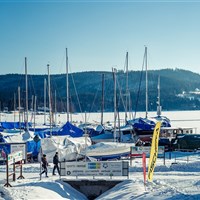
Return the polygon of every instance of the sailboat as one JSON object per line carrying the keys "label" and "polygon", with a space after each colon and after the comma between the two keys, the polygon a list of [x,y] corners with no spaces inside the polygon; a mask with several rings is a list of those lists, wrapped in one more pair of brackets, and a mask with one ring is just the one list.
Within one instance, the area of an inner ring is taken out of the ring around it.
{"label": "sailboat", "polygon": [[143,141],[144,142],[151,142],[152,135],[157,121],[160,121],[161,123],[161,127],[171,127],[170,120],[166,117],[161,115],[160,96],[160,76],[158,79],[158,92],[157,111],[157,116],[153,117],[148,117],[148,79],[147,60],[147,47],[145,47],[145,55],[144,53],[146,76],[146,109],[145,118],[139,117],[140,118],[135,118],[131,120],[128,121],[128,124],[131,124],[134,128],[135,133],[138,135],[139,139]]}
{"label": "sailboat", "polygon": [[[111,132],[112,128],[104,123],[103,119],[104,107],[104,79],[105,75],[103,73],[102,76],[102,93],[101,110],[101,122],[91,123],[85,121],[85,123],[79,125],[79,127],[88,133],[93,143],[97,143],[107,141],[113,142],[114,136],[113,138],[113,133]],[[86,117],[85,118],[86,120]]]}
{"label": "sailboat", "polygon": [[99,142],[99,143],[89,146],[86,149],[82,150],[80,154],[82,155],[86,155],[87,157],[91,157],[100,160],[118,159],[120,159],[121,157],[125,157],[129,155],[130,153],[130,148],[134,146],[136,146],[132,143],[128,143],[110,142]]}
{"label": "sailboat", "polygon": [[[99,135],[99,137],[95,137],[96,141],[98,138],[99,142],[95,144],[88,147],[83,151],[80,153],[88,157],[90,157],[101,160],[116,159],[120,159],[121,157],[128,156],[130,153],[130,148],[136,145],[135,144],[132,140],[130,142],[129,138],[127,140],[127,136],[122,133],[129,131],[128,128],[134,129],[133,128],[133,127],[129,125],[122,127],[117,127],[117,122],[116,124],[117,118],[117,101],[116,96],[117,98],[116,89],[116,69],[113,69],[114,87],[114,100],[113,98],[114,104],[114,127],[112,131],[113,132],[104,133]],[[105,142],[100,142],[103,138]],[[94,137],[90,139],[94,140]]]}
{"label": "sailboat", "polygon": [[20,112],[20,88],[18,88],[19,107],[19,122],[16,122],[15,119],[15,102],[16,100],[14,95],[14,122],[10,122],[4,121],[6,122],[1,122],[1,128],[4,132],[11,133],[21,133],[21,129],[24,129],[26,133],[30,129],[28,128],[32,126],[32,123],[27,120],[29,120],[28,117],[28,83],[27,66],[27,59],[25,56],[25,85],[26,91],[25,95],[26,99],[26,107],[24,115],[24,122],[21,121]]}
{"label": "sailboat", "polygon": [[[101,142],[105,142],[103,141],[110,142],[125,142],[129,143],[135,141],[133,137],[134,137],[134,135],[133,126],[129,124],[126,124],[122,126],[118,123],[118,127],[116,123],[117,119],[117,116],[119,120],[119,115],[117,109],[117,93],[116,95],[117,88],[116,90],[117,82],[116,69],[113,69],[114,85],[114,128],[111,130],[106,130],[106,128],[102,129],[100,134],[94,135],[91,138],[94,143]],[[126,91],[125,98],[126,96],[125,115],[125,122],[127,122],[128,118],[128,111],[129,113],[129,119],[130,117],[130,98],[128,86],[128,52],[126,52],[126,61],[125,59],[126,67]],[[105,84],[102,84],[102,90],[103,92],[103,85]],[[102,91],[102,99],[104,97]],[[103,122],[101,125],[103,126]],[[103,77],[102,80],[104,80]],[[103,121],[102,118],[101,121]],[[128,99],[129,97],[129,101]]]}

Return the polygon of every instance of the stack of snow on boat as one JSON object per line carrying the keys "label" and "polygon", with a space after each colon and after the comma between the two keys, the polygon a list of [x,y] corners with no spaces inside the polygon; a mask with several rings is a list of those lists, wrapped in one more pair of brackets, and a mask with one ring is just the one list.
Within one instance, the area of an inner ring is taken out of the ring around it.
{"label": "stack of snow on boat", "polygon": [[42,133],[44,137],[45,138],[41,139],[41,143],[42,153],[44,153],[47,155],[47,159],[52,159],[55,153],[55,152],[59,152],[60,161],[61,160],[71,161],[74,160],[79,159],[79,155],[81,150],[85,148],[86,146],[91,145],[91,142],[90,138],[85,138],[87,137],[83,136],[84,132],[80,129],[69,122],[66,123],[66,124],[61,127],[58,131],[54,131],[46,130],[42,132]]}
{"label": "stack of snow on boat", "polygon": [[89,137],[87,138],[83,136],[84,132],[82,130],[68,122],[66,124],[61,127],[58,131],[52,131],[48,129],[44,131],[34,132],[30,131],[26,131],[15,133],[11,133],[3,132],[1,133],[2,137],[2,141],[5,143],[18,143],[25,142],[27,145],[27,151],[29,154],[31,153],[33,157],[37,158],[41,148],[42,146],[42,152],[46,154],[47,154],[47,158],[51,159],[53,155],[57,150],[60,154],[60,158],[63,160],[76,160],[78,155],[83,148],[85,148],[85,145],[91,145],[91,141]]}

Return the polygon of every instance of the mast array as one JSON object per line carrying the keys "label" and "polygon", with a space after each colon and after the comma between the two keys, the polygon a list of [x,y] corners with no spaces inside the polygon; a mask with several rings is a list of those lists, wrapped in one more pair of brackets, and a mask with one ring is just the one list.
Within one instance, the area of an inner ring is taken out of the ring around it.
{"label": "mast array", "polygon": [[66,94],[67,98],[66,96],[67,100],[67,121],[69,121],[69,87],[68,72],[68,52],[66,47]]}
{"label": "mast array", "polygon": [[157,116],[160,116],[161,115],[161,111],[160,98],[160,76],[158,76],[158,89],[157,87],[158,91],[158,95],[157,99],[158,97],[157,104]]}
{"label": "mast array", "polygon": [[52,138],[52,115],[51,102],[51,98],[50,83],[50,69],[48,68],[50,68],[49,64],[47,64],[48,76],[48,87],[49,101],[49,112],[50,126],[50,135]]}
{"label": "mast array", "polygon": [[103,125],[103,119],[104,105],[104,74],[102,74],[102,99],[101,112],[101,125]]}
{"label": "mast array", "polygon": [[20,96],[20,88],[18,85],[18,104],[19,110],[18,108],[19,112],[19,122],[20,134],[21,132],[21,109]]}
{"label": "mast array", "polygon": [[117,70],[114,68],[112,69],[113,73],[114,85],[114,142],[116,142],[116,127],[117,113],[117,98],[116,94],[117,96],[116,91],[116,74]]}
{"label": "mast array", "polygon": [[26,131],[28,131],[28,82],[27,67],[27,59],[25,56],[25,80],[26,94],[26,112],[25,117],[26,115],[25,121]]}
{"label": "mast array", "polygon": [[125,94],[126,98],[125,111],[125,122],[127,122],[127,118],[128,118],[127,114],[128,110],[128,99],[129,95],[128,80],[128,52],[126,52],[126,96]]}
{"label": "mast array", "polygon": [[146,75],[146,119],[148,116],[148,76],[147,61],[147,48],[145,45],[145,61]]}
{"label": "mast array", "polygon": [[44,125],[46,125],[46,79],[44,79]]}

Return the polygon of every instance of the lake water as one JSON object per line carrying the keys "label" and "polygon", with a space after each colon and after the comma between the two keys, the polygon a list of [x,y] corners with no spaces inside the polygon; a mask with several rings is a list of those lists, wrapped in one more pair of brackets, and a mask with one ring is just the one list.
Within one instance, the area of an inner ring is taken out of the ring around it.
{"label": "lake water", "polygon": [[[197,133],[200,133],[200,111],[168,111],[166,112],[162,112],[162,116],[165,116],[171,120],[171,125],[174,127],[188,127],[195,128],[197,129]],[[85,122],[86,117],[86,121],[94,123],[97,122],[99,123],[101,120],[101,113],[78,113],[76,114],[72,114],[70,118],[74,121],[81,122],[79,121]],[[1,113],[0,120],[1,121],[14,121],[14,114],[9,114]],[[114,113],[104,113],[104,122],[109,122],[113,123],[114,119]],[[61,113],[57,114],[56,121],[61,123],[65,123],[67,119],[67,115],[65,114],[59,114]],[[44,115],[36,115],[36,123],[43,124],[44,122]],[[121,112],[119,114],[121,121],[122,125],[125,117],[125,113]],[[137,112],[136,117],[145,117],[145,112]],[[151,117],[156,116],[156,112],[149,112],[147,117]],[[32,114],[29,114],[29,122],[31,118],[33,123],[33,118]],[[18,121],[19,117],[18,118],[18,114],[15,114],[15,121]]]}

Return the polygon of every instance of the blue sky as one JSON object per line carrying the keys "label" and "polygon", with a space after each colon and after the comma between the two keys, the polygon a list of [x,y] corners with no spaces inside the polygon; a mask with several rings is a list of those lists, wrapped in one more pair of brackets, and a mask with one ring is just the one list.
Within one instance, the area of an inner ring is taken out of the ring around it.
{"label": "blue sky", "polygon": [[24,58],[27,57],[28,65],[28,73],[33,74],[47,74],[47,63],[50,63],[50,72],[53,74],[65,73],[65,49],[68,48],[70,72],[91,71],[111,71],[113,67],[120,69],[124,69],[126,52],[129,51],[129,70],[141,70],[144,51],[144,45],[148,47],[148,69],[180,68],[200,73],[200,2],[196,1],[99,1],[16,1],[0,1],[0,74],[15,73],[24,73]]}

